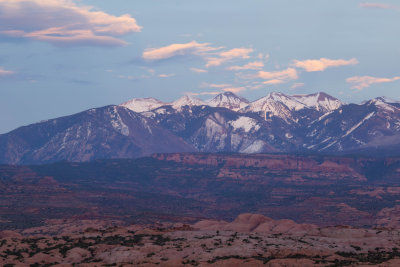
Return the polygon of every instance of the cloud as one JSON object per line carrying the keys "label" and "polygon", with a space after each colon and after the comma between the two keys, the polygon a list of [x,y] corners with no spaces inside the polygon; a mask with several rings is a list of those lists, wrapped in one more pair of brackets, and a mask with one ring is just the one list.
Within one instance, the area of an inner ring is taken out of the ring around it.
{"label": "cloud", "polygon": [[238,93],[246,90],[248,88],[244,87],[226,87],[228,88],[223,88],[223,91],[226,92]]}
{"label": "cloud", "polygon": [[350,65],[354,65],[359,63],[357,59],[353,58],[349,60],[345,60],[341,59],[335,60],[324,58],[319,58],[321,59],[311,60],[303,60],[305,61],[294,60],[292,64],[291,65],[295,67],[302,68],[309,72],[323,71],[329,67],[336,67]]}
{"label": "cloud", "polygon": [[7,76],[15,74],[15,72],[13,71],[7,70],[1,67],[0,68],[0,77],[3,76]]}
{"label": "cloud", "polygon": [[128,44],[123,40],[117,37],[133,32],[140,32],[142,27],[137,24],[137,21],[128,14],[118,16],[114,16],[98,10],[92,7],[77,5],[71,0],[0,0],[0,35],[11,37],[43,41],[61,45],[89,45],[112,46],[118,46]]}
{"label": "cloud", "polygon": [[395,77],[391,78],[381,78],[369,76],[356,76],[346,79],[346,82],[352,84],[351,90],[352,89],[362,90],[364,88],[370,87],[371,85],[379,83],[385,83],[400,80],[400,76]]}
{"label": "cloud", "polygon": [[[243,91],[247,89],[246,87],[237,87],[233,86],[230,84],[219,84],[205,83],[205,82],[200,85],[201,88],[217,88],[224,92],[230,92],[237,93]],[[222,92],[217,92],[220,93]]]}
{"label": "cloud", "polygon": [[399,7],[397,6],[381,3],[360,3],[360,7],[367,8],[384,9],[399,9]]}
{"label": "cloud", "polygon": [[178,56],[191,55],[201,55],[206,52],[215,50],[220,48],[214,48],[208,45],[210,43],[199,43],[193,40],[192,42],[180,44],[180,43],[173,44],[166,46],[158,48],[152,48],[146,49],[143,53],[142,58],[146,60],[154,61],[166,59]]}
{"label": "cloud", "polygon": [[255,77],[263,79],[268,80],[262,83],[266,84],[278,84],[288,82],[292,80],[297,80],[298,78],[298,74],[296,69],[292,68],[287,68],[289,69],[278,71],[269,72],[263,71],[259,71]]}
{"label": "cloud", "polygon": [[197,73],[207,73],[208,71],[204,69],[196,68],[190,68],[191,71]]}
{"label": "cloud", "polygon": [[205,83],[205,82],[201,84],[200,87],[205,88],[209,87],[214,88],[223,88],[233,86],[230,84],[221,84]]}
{"label": "cloud", "polygon": [[[225,47],[214,47],[209,44],[211,43],[200,43],[196,41],[192,41],[187,43],[176,43],[161,47],[155,48],[149,48],[144,51],[142,55],[142,59],[150,62],[168,59],[179,56],[183,56],[192,55],[202,57],[206,62],[205,68],[219,66],[227,62],[237,59],[246,59],[250,58],[250,54],[255,50],[248,48],[234,48],[229,50],[223,51],[219,51]],[[208,71],[204,69],[191,68],[191,71],[199,73],[204,73]]]}
{"label": "cloud", "polygon": [[234,59],[246,59],[250,58],[249,54],[253,52],[254,50],[250,48],[235,48],[230,50],[217,53],[216,52],[216,56],[211,57],[207,58],[206,68],[211,67],[219,66],[225,63]]}
{"label": "cloud", "polygon": [[269,61],[270,55],[268,53],[264,55],[263,53],[259,53],[257,56],[258,59],[262,60]]}
{"label": "cloud", "polygon": [[263,84],[270,85],[281,84],[286,82],[283,80],[275,79],[271,79],[273,80],[264,81]]}
{"label": "cloud", "polygon": [[295,83],[289,88],[294,89],[299,88],[304,86],[304,83]]}
{"label": "cloud", "polygon": [[176,76],[176,74],[174,73],[170,73],[172,74],[159,74],[158,77],[165,78]]}
{"label": "cloud", "polygon": [[221,93],[217,91],[212,91],[210,92],[202,92],[198,93],[190,92],[183,93],[186,95],[198,96],[203,95],[217,95]]}
{"label": "cloud", "polygon": [[261,61],[253,61],[255,62],[251,62],[242,66],[232,66],[227,68],[227,70],[235,71],[244,70],[259,70],[263,68],[264,67],[264,63]]}

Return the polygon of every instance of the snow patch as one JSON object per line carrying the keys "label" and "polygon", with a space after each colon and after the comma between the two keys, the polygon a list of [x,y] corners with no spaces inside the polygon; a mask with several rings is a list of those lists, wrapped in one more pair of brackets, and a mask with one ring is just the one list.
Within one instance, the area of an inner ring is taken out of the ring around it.
{"label": "snow patch", "polygon": [[253,143],[244,149],[243,149],[239,152],[246,153],[258,153],[263,152],[264,146],[265,146],[265,142],[260,140],[255,140]]}
{"label": "snow patch", "polygon": [[344,137],[345,137],[352,133],[352,132],[361,126],[364,122],[372,117],[375,113],[376,112],[373,112],[369,114],[358,123],[352,127],[347,131],[345,135],[341,136]]}
{"label": "snow patch", "polygon": [[230,121],[229,124],[236,130],[241,129],[245,131],[247,133],[251,131],[252,130],[257,131],[260,129],[260,125],[257,124],[257,121],[252,118],[243,116],[242,116],[237,119],[238,120],[232,121]]}
{"label": "snow patch", "polygon": [[125,136],[128,136],[130,132],[129,129],[129,128],[122,120],[118,112],[116,107],[114,107],[113,112],[110,114],[111,118],[111,123],[113,128],[118,132]]}
{"label": "snow patch", "polygon": [[120,106],[127,108],[135,112],[144,112],[152,110],[162,106],[166,104],[165,103],[154,98],[135,98],[121,104]]}
{"label": "snow patch", "polygon": [[206,105],[206,103],[202,101],[203,100],[190,96],[186,95],[171,103],[173,108],[178,110],[185,106],[197,106]]}

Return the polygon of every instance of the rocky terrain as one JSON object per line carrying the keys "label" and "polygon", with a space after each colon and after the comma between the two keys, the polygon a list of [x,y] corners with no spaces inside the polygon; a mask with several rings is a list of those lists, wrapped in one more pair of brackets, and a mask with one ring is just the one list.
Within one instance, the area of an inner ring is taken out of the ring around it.
{"label": "rocky terrain", "polygon": [[185,96],[175,101],[168,103],[152,98],[133,99],[118,106],[109,106],[92,109],[73,115],[54,119],[18,128],[8,133],[0,135],[0,163],[9,164],[40,164],[65,160],[79,162],[108,158],[135,158],[147,156],[153,153],[178,152],[228,152],[251,153],[308,153],[377,155],[384,156],[399,155],[400,143],[400,102],[381,97],[359,104],[346,104],[335,98],[324,93],[318,93],[307,95],[287,95],[280,93],[273,93],[252,102],[226,91],[207,102],[190,96]]}
{"label": "rocky terrain", "polygon": [[355,227],[400,227],[400,158],[380,158],[309,155],[237,154],[176,153],[172,154],[156,154],[149,158],[131,159],[100,160],[86,163],[73,163],[63,162],[45,165],[20,166],[0,165],[0,229],[28,228],[42,225],[44,221],[51,219],[112,219],[132,223],[153,223],[160,220],[174,222],[193,223],[202,219],[232,220],[241,213],[249,212],[262,214],[276,220],[283,219],[290,219],[300,223],[309,223],[321,226],[348,225]]}
{"label": "rocky terrain", "polygon": [[298,224],[290,220],[273,220],[265,216],[253,214],[241,214],[233,222],[217,221],[200,221],[191,225],[179,223],[161,223],[150,225],[125,225],[115,221],[78,221],[68,220],[48,221],[45,226],[21,230],[0,232],[0,265],[5,266],[145,266],[346,266],[398,266],[400,262],[400,231],[392,229],[361,229],[343,226],[322,228],[308,224]]}

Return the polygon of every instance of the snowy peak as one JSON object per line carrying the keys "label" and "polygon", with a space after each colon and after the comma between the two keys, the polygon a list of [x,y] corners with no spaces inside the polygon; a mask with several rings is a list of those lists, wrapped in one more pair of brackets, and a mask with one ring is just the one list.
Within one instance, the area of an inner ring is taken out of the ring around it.
{"label": "snowy peak", "polygon": [[292,112],[298,110],[305,108],[305,105],[281,93],[271,93],[266,96],[255,101],[250,103],[248,106],[240,110],[242,112],[262,112],[265,118],[273,116],[281,118],[288,123],[295,121]]}
{"label": "snowy peak", "polygon": [[166,104],[166,103],[154,98],[135,98],[121,104],[120,105],[120,106],[125,107],[135,112],[146,112],[157,108]]}
{"label": "snowy peak", "polygon": [[373,105],[377,107],[378,109],[391,112],[398,111],[400,110],[400,102],[386,97],[378,97],[362,103],[363,104],[369,105]]}
{"label": "snowy peak", "polygon": [[197,106],[206,105],[206,103],[200,99],[188,95],[184,95],[186,96],[183,96],[177,100],[171,103],[172,107],[175,109],[180,109],[185,106]]}
{"label": "snowy peak", "polygon": [[283,109],[289,111],[294,110],[294,111],[302,109],[306,107],[305,105],[294,99],[282,93],[272,92],[266,96],[259,99],[255,101],[250,103],[248,107],[244,109],[244,111],[261,112],[259,111],[270,112],[279,116],[279,112],[283,110]]}
{"label": "snowy peak", "polygon": [[273,93],[268,94],[266,98],[280,103],[284,105],[291,110],[295,110],[296,111],[301,109],[306,108],[306,105],[302,103],[296,99],[291,96],[283,94],[284,93],[275,92],[271,92]]}
{"label": "snowy peak", "polygon": [[341,107],[343,104],[341,101],[325,93],[321,92],[312,94],[304,95],[293,95],[292,98],[305,105],[306,107],[315,109],[319,111],[328,112],[335,110]]}
{"label": "snowy peak", "polygon": [[208,105],[214,107],[222,107],[230,109],[236,111],[247,106],[249,102],[247,99],[240,97],[231,92],[224,92],[214,97],[214,98],[207,102]]}

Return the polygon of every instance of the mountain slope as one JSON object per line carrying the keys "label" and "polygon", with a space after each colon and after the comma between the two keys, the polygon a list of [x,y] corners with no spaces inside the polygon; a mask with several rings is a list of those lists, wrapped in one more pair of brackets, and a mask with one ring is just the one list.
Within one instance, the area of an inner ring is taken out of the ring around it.
{"label": "mountain slope", "polygon": [[[0,163],[16,164],[33,163],[43,163],[62,160],[77,161],[87,161],[100,158],[133,158],[157,152],[181,152],[185,151],[216,152],[263,153],[267,152],[314,153],[379,153],[379,155],[398,155],[400,147],[400,103],[383,97],[376,98],[360,104],[343,104],[337,99],[323,93],[290,96],[280,93],[272,93],[237,110],[240,106],[246,104],[245,100],[231,93],[223,93],[207,103],[190,96],[185,96],[171,103],[164,103],[153,98],[135,99],[122,104],[130,108],[122,106],[109,106],[90,110],[74,115],[42,122],[17,129],[9,133],[0,135]],[[143,110],[138,114],[130,109]]]}
{"label": "mountain slope", "polygon": [[352,104],[346,105],[333,112],[321,117],[320,119],[312,123],[309,127],[307,137],[308,149],[327,152],[341,152],[361,150],[368,151],[368,148],[372,149],[376,149],[381,147],[400,146],[400,104],[395,102],[391,102],[384,98],[375,98],[360,105]]}
{"label": "mountain slope", "polygon": [[179,110],[184,107],[187,106],[197,106],[206,105],[206,103],[200,99],[187,95],[186,95],[174,101],[170,104],[174,109],[178,109]]}
{"label": "mountain slope", "polygon": [[319,111],[325,112],[329,112],[337,109],[341,107],[343,104],[341,101],[325,93],[321,92],[312,94],[304,95],[296,95],[290,96],[294,99],[298,101],[303,104],[309,108],[313,108]]}
{"label": "mountain slope", "polygon": [[174,109],[170,106],[165,106],[142,114],[154,120],[161,126],[172,131],[177,135],[181,137],[188,143],[192,144],[198,151],[207,152],[231,152],[254,153],[286,151],[292,151],[296,149],[296,142],[300,142],[301,138],[294,138],[291,133],[291,128],[281,119],[276,117],[266,120],[257,114],[251,113],[244,114],[224,108],[206,106],[186,106],[178,110]]}
{"label": "mountain slope", "polygon": [[63,160],[74,161],[87,161],[100,158],[134,158],[150,154],[155,152],[194,151],[193,147],[166,129],[159,126],[150,119],[123,107],[115,106],[108,106],[100,108],[88,110],[77,114],[47,121],[19,128],[7,134],[0,135],[0,162],[12,164],[43,163]]}
{"label": "mountain slope", "polygon": [[153,109],[157,108],[166,104],[166,103],[154,98],[135,98],[121,104],[119,105],[125,107],[135,112],[142,112],[149,111]]}
{"label": "mountain slope", "polygon": [[238,96],[231,92],[224,92],[214,97],[214,98],[207,102],[207,104],[213,107],[222,107],[236,111],[245,107],[249,104],[249,101],[246,99]]}

